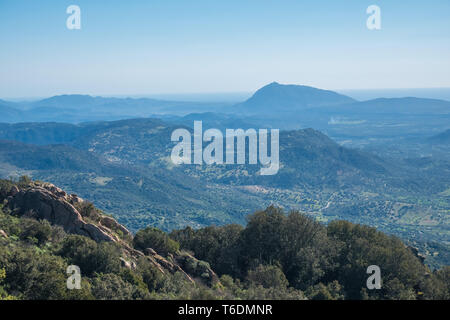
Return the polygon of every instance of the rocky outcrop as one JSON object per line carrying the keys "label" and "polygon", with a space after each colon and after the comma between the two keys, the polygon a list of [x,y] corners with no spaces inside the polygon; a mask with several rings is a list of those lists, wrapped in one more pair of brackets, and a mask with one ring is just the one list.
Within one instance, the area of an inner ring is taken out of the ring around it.
{"label": "rocky outcrop", "polygon": [[100,222],[101,225],[113,230],[119,231],[124,235],[132,237],[132,235],[130,231],[125,227],[117,222],[114,218],[107,216],[102,216]]}
{"label": "rocky outcrop", "polygon": [[202,280],[205,284],[211,285],[217,283],[219,279],[216,273],[211,269],[209,264],[205,261],[199,260],[190,254],[186,252],[181,253],[176,255],[174,259],[179,266],[185,271],[194,277]]}
{"label": "rocky outcrop", "polygon": [[187,252],[179,252],[173,255],[171,254],[166,258],[159,255],[157,253],[153,248],[145,248],[144,253],[153,264],[157,266],[160,266],[171,273],[182,272],[189,281],[194,282],[193,278],[200,279],[204,283],[211,285],[219,281],[217,274],[211,269],[208,263],[197,259]]}
{"label": "rocky outcrop", "polygon": [[120,260],[121,266],[128,269],[132,270],[136,269],[136,263],[133,261],[129,261],[121,257]]}
{"label": "rocky outcrop", "polygon": [[48,220],[52,224],[62,226],[66,232],[86,236],[96,241],[116,241],[117,239],[114,235],[110,234],[106,228],[102,228],[92,223],[85,222],[80,214],[70,202],[72,197],[68,195],[60,189],[51,185],[32,185],[11,195],[7,199],[7,205],[11,210],[17,214],[26,216],[32,218]]}
{"label": "rocky outcrop", "polygon": [[[199,260],[185,252],[178,252],[164,257],[160,255],[153,248],[148,248],[142,251],[134,249],[131,245],[133,236],[128,229],[111,217],[104,215],[99,211],[92,215],[83,213],[85,205],[89,204],[75,194],[68,194],[60,188],[48,183],[33,182],[25,187],[14,186],[8,191],[5,205],[13,214],[29,218],[44,219],[55,225],[59,225],[68,233],[86,236],[97,242],[104,241],[112,241],[117,243],[123,251],[120,260],[121,267],[132,270],[136,269],[138,259],[146,259],[160,271],[164,274],[168,273],[173,274],[178,272],[184,275],[187,280],[193,283],[197,281],[210,285],[219,281],[217,276],[211,269],[207,263]],[[8,238],[7,234],[0,229],[0,238]]]}
{"label": "rocky outcrop", "polygon": [[0,238],[8,238],[8,236],[5,231],[0,229]]}
{"label": "rocky outcrop", "polygon": [[194,283],[194,281],[189,274],[184,271],[175,261],[170,261],[156,253],[155,249],[150,248],[144,249],[144,253],[149,260],[154,265],[161,271],[165,274],[164,270],[168,270],[169,272],[173,274],[177,272],[181,272],[185,277],[188,280],[193,283]]}

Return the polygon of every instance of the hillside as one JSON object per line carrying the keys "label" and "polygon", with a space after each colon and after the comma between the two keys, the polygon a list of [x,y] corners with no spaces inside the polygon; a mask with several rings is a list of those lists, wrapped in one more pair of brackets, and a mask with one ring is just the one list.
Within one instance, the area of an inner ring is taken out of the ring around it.
{"label": "hillside", "polygon": [[[211,286],[218,283],[218,278],[207,263],[198,260],[187,252],[179,249],[179,245],[162,232],[151,228],[143,230],[134,237],[124,226],[119,224],[112,218],[103,214],[90,203],[74,194],[69,194],[51,184],[23,179],[15,183],[11,181],[0,180],[0,269],[0,300],[10,297],[5,290],[15,298],[24,299],[148,299],[153,298],[149,291],[154,291],[165,282],[178,281],[180,286],[192,286],[192,291],[199,290],[200,285]],[[81,290],[70,291],[65,286],[67,264],[75,264],[80,268],[83,278]],[[170,297],[170,292],[160,292],[160,298]],[[22,281],[17,277],[27,278],[29,281]],[[32,261],[27,259],[33,255]],[[36,255],[35,250],[41,252]]]}
{"label": "hillside", "polygon": [[123,223],[128,224],[133,231],[150,224],[166,230],[189,225],[196,227],[212,224],[220,224],[236,222],[245,223],[245,215],[257,206],[256,197],[249,197],[238,190],[206,183],[194,177],[190,177],[177,170],[170,170],[160,167],[137,165],[130,166],[128,161],[121,162],[119,158],[82,150],[66,145],[55,145],[39,146],[10,141],[0,141],[0,175],[6,177],[27,174],[34,178],[52,182],[84,197],[90,197],[105,211],[113,214]]}
{"label": "hillside", "polygon": [[[0,179],[0,299],[50,300],[55,299],[82,300],[102,299],[111,300],[180,299],[293,299],[297,300],[390,299],[399,300],[432,299],[450,299],[450,267],[432,272],[422,263],[423,259],[414,248],[406,246],[397,238],[388,236],[371,228],[342,221],[337,221],[325,226],[298,212],[292,212],[288,215],[273,206],[249,216],[247,227],[231,225],[194,230],[190,228],[175,230],[170,235],[151,227],[140,230],[134,235],[110,217],[105,215],[90,203],[74,194],[68,194],[54,185],[21,178],[18,182]],[[368,290],[366,286],[367,266],[377,264],[383,270],[382,290]],[[69,265],[78,269],[81,275],[77,290],[68,290],[67,271]]]}

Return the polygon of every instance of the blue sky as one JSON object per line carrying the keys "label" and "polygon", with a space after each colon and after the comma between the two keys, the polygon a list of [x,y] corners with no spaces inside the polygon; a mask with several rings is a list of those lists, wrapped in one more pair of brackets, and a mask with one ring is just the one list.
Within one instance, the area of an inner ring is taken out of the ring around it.
{"label": "blue sky", "polygon": [[[409,88],[450,87],[450,0],[415,1],[337,0],[297,1],[287,0],[152,0],[104,1],[94,0],[48,1],[0,0],[0,98],[15,97],[39,97],[67,93],[81,93],[97,95],[129,95],[171,93],[252,91],[272,81],[310,85],[326,89]],[[373,3],[381,7],[382,29],[377,32],[366,29],[366,8]],[[81,9],[81,30],[67,30],[66,25],[66,7],[76,3]]]}

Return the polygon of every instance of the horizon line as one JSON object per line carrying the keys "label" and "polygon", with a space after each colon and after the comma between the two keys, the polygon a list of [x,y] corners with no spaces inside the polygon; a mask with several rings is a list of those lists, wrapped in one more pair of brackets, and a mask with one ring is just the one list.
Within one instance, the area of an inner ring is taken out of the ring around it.
{"label": "horizon line", "polygon": [[[133,99],[148,98],[159,99],[156,97],[169,96],[194,96],[223,95],[251,95],[266,85],[252,91],[210,91],[178,92],[156,93],[131,93],[127,94],[115,93],[101,93],[97,94],[91,93],[57,93],[48,95],[36,96],[30,96],[0,97],[0,100],[12,102],[23,102],[38,101],[44,99],[61,96],[72,96],[77,95],[84,96],[108,98],[128,98]],[[450,90],[450,86],[446,87],[407,87],[385,88],[345,88],[331,89],[308,85],[285,83],[276,82],[282,85],[292,85],[305,86],[323,90],[334,91],[338,93],[346,91],[350,92],[377,91],[418,90]],[[216,100],[206,102],[225,102],[227,101]]]}

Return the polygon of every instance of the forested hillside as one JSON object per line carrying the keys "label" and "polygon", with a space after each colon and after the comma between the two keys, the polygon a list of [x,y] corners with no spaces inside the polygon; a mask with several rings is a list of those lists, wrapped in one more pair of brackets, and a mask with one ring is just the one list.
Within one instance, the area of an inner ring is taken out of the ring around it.
{"label": "forested hillside", "polygon": [[[299,212],[286,213],[274,207],[251,214],[245,227],[239,225],[213,226],[195,230],[189,227],[169,234],[152,227],[140,230],[134,235],[88,202],[75,195],[69,195],[55,186],[23,178],[18,181],[0,180],[0,299],[335,299],[450,299],[450,268],[446,267],[433,272],[426,267],[414,248],[409,247],[396,237],[386,235],[372,228],[343,221],[335,221],[326,226]],[[368,265],[378,265],[382,271],[382,289],[369,291],[366,286]],[[66,286],[68,265],[77,265],[82,272],[81,290],[69,290]]]}

